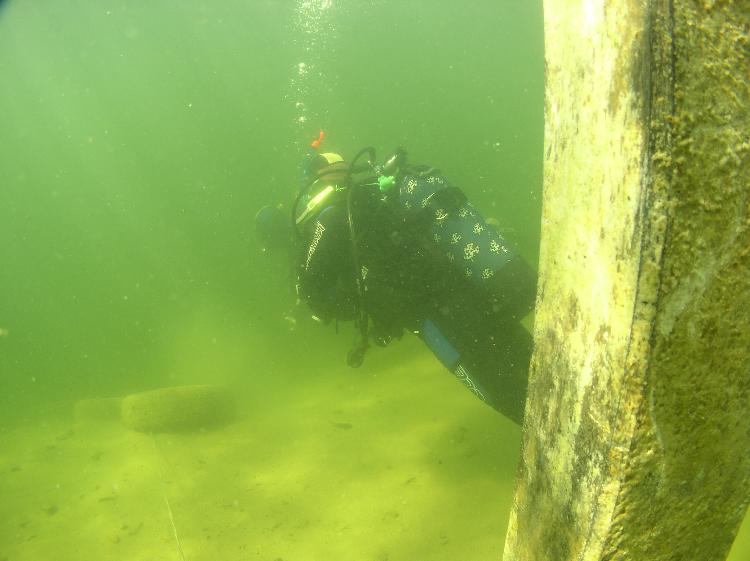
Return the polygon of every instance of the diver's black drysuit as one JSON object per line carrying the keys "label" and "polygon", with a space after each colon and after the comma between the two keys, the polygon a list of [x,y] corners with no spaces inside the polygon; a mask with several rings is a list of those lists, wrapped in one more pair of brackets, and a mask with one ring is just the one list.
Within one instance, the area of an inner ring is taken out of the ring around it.
{"label": "diver's black drysuit", "polygon": [[407,330],[417,333],[450,371],[457,375],[472,392],[515,422],[522,421],[532,338],[518,321],[534,308],[536,274],[466,200],[462,193],[433,169],[411,167],[400,173],[394,186],[382,194],[377,184],[355,183],[330,200],[314,217],[299,226],[297,294],[321,320],[354,320],[373,324],[365,337],[383,346]]}

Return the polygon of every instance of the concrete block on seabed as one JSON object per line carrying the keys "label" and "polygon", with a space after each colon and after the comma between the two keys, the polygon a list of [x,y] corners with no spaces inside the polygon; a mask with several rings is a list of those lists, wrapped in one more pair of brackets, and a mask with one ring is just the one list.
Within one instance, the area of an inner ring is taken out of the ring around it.
{"label": "concrete block on seabed", "polygon": [[193,385],[162,388],[130,395],[123,398],[121,405],[121,419],[124,426],[136,431],[148,433],[192,431],[217,427],[228,423],[235,417],[236,411],[230,391],[226,387],[207,385]]}

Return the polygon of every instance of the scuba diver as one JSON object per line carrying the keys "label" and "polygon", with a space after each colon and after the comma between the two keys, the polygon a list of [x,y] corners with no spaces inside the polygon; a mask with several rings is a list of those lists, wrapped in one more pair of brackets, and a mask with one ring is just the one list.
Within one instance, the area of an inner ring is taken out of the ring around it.
{"label": "scuba diver", "polygon": [[347,163],[340,154],[319,151],[324,137],[323,131],[311,145],[303,166],[303,179],[289,218],[276,207],[263,207],[256,216],[256,231],[262,246],[290,247],[295,269],[297,296],[322,323],[353,321],[360,337],[346,359],[350,367],[360,366],[371,343],[384,347],[408,331],[419,336],[435,355],[475,395],[518,424],[522,422],[533,337],[519,321],[533,310],[537,276],[508,243],[436,168],[409,163],[406,152],[400,148],[378,165],[374,148],[364,148]]}

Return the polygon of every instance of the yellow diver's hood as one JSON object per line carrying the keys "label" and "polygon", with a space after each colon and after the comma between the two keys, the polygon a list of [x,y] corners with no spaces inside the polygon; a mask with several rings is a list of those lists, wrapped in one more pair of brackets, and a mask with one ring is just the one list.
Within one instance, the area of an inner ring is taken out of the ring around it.
{"label": "yellow diver's hood", "polygon": [[325,160],[327,164],[333,164],[339,162],[343,162],[343,157],[339,154],[331,152],[322,153],[318,155]]}

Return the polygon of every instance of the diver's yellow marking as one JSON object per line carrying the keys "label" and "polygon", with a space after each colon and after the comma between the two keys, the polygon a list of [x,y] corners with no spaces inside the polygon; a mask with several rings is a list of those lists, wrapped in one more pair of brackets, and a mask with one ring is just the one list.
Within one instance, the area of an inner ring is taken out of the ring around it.
{"label": "diver's yellow marking", "polygon": [[319,242],[325,230],[325,227],[319,220],[316,224],[313,237],[310,245],[308,249],[307,257],[305,266],[305,270],[308,270],[310,262],[317,248]]}
{"label": "diver's yellow marking", "polygon": [[297,218],[296,223],[300,224],[309,217],[309,216],[319,205],[322,201],[326,198],[334,191],[334,187],[329,185],[312,198],[307,204],[304,210],[301,215]]}

